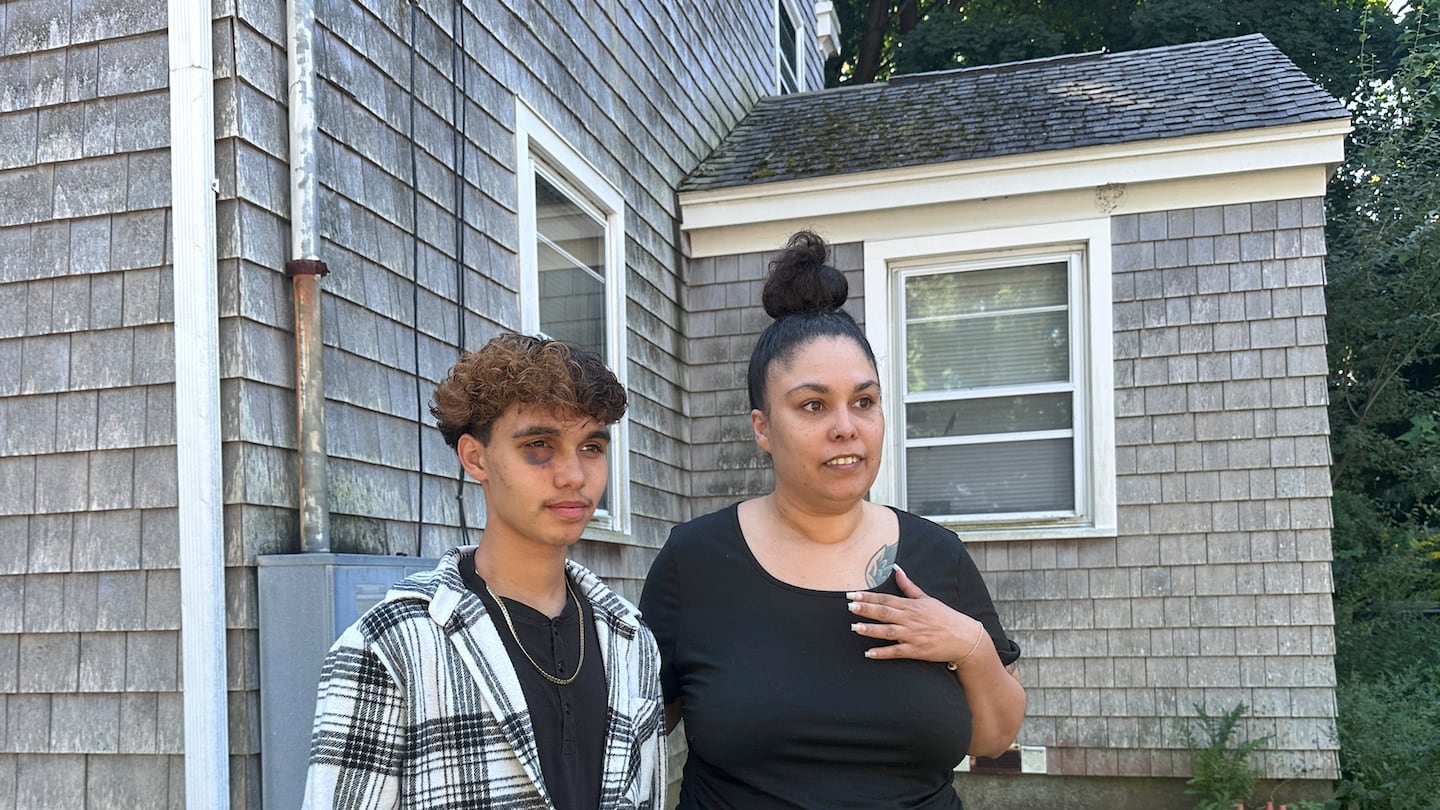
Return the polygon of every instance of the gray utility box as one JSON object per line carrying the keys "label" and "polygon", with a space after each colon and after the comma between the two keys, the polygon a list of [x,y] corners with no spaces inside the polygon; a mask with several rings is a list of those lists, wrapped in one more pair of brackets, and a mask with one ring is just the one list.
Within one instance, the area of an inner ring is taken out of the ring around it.
{"label": "gray utility box", "polygon": [[319,678],[324,656],[335,639],[369,607],[379,602],[392,584],[415,572],[432,569],[439,561],[435,559],[379,555],[312,553],[258,556],[259,646],[262,791],[265,810],[289,810],[301,806]]}

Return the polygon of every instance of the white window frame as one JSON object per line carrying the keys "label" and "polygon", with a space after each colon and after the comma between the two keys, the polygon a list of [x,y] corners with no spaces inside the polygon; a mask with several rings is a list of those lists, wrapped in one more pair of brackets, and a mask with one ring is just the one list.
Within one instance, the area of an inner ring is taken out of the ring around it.
{"label": "white window frame", "polygon": [[[775,86],[774,91],[776,95],[804,92],[806,88],[805,75],[805,44],[806,26],[797,0],[773,0],[774,24],[772,40],[775,51],[774,56]],[[785,72],[787,67],[783,49],[780,47],[781,25],[782,12],[789,15],[794,32],[795,64],[787,66],[794,72],[795,89],[791,90],[785,87]]]}
{"label": "white window frame", "polygon": [[903,464],[905,380],[896,302],[900,293],[901,273],[908,269],[954,263],[963,266],[987,260],[1000,264],[1049,259],[1076,253],[1079,259],[1070,260],[1071,369],[1076,391],[1074,421],[1076,504],[1075,514],[1012,516],[990,520],[979,517],[945,524],[971,541],[1116,536],[1116,495],[1110,223],[1108,217],[1070,222],[865,242],[865,328],[875,353],[885,395],[882,400],[888,429],[879,474],[870,496],[879,502],[905,507]]}
{"label": "white window frame", "polygon": [[[604,223],[607,276],[605,280],[606,361],[622,385],[627,384],[627,345],[624,199],[618,189],[521,99],[516,98],[515,115],[521,331],[527,334],[540,333],[538,264],[535,183],[537,174],[564,192],[572,201]],[[627,536],[631,530],[629,440],[628,414],[610,428],[609,510],[597,512],[586,534],[589,539],[606,539],[605,535]]]}

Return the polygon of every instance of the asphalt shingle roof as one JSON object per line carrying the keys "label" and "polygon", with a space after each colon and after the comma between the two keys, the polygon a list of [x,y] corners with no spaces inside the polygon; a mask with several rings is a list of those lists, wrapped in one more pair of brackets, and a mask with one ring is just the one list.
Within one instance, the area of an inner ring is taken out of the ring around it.
{"label": "asphalt shingle roof", "polygon": [[1261,34],[1120,53],[1091,53],[975,68],[895,77],[890,82],[763,98],[682,185],[680,191],[694,191],[1107,144],[1115,144],[1344,118],[1349,114],[1336,99],[1320,88]]}

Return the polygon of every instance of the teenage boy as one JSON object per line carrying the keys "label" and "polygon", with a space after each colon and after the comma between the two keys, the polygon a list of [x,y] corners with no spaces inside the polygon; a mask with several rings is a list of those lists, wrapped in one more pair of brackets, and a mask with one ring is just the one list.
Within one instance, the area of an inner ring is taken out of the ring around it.
{"label": "teenage boy", "polygon": [[656,643],[634,608],[566,554],[580,538],[607,485],[609,430],[626,410],[626,392],[595,353],[565,342],[505,333],[460,359],[436,391],[430,412],[464,468],[484,489],[487,523],[477,545],[451,549],[434,570],[406,578],[340,636],[328,654],[321,676],[305,800],[308,808],[492,808],[552,810],[661,809],[665,783],[665,758]]}

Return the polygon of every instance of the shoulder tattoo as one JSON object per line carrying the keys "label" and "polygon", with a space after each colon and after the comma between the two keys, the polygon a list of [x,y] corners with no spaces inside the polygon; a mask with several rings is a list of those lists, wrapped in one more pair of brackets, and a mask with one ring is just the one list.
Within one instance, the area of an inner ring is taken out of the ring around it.
{"label": "shoulder tattoo", "polygon": [[889,576],[894,565],[898,546],[898,542],[885,545],[878,549],[866,564],[866,579],[868,587],[876,587],[883,583]]}

